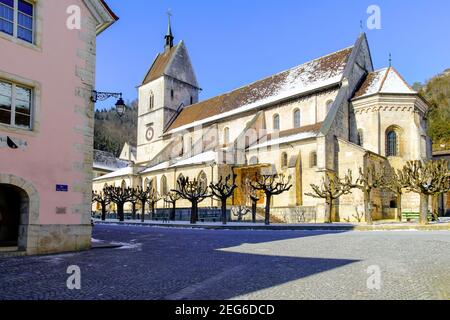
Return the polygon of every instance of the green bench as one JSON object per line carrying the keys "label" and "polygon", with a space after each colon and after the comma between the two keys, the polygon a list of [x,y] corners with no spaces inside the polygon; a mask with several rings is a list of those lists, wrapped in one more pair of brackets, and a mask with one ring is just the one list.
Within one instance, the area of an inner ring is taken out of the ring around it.
{"label": "green bench", "polygon": [[[412,220],[419,220],[420,218],[420,213],[418,212],[403,212],[401,218],[402,216],[402,221],[406,221],[408,222]],[[427,219],[429,221],[431,221],[433,218],[431,212],[428,212]]]}

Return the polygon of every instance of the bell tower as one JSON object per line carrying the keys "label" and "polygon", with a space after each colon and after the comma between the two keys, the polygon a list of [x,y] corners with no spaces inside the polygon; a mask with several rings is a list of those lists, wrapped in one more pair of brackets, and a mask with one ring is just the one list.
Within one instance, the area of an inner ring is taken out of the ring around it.
{"label": "bell tower", "polygon": [[199,92],[200,90],[187,48],[182,40],[175,46],[171,22],[171,14],[168,12],[168,26],[166,35],[164,37],[164,51],[158,54],[154,60],[143,81],[139,88],[138,130],[137,135],[137,163],[144,165],[153,159],[167,144],[167,139],[163,139],[163,135],[168,127],[184,107],[198,102]]}

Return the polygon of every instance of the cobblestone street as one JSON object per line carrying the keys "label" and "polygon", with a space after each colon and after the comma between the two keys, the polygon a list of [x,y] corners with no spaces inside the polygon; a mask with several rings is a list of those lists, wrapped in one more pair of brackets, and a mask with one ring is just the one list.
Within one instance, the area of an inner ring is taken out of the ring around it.
{"label": "cobblestone street", "polygon": [[[408,231],[368,232],[292,231],[263,231],[182,229],[105,225],[95,225],[94,230],[94,241],[114,242],[123,245],[119,248],[89,250],[85,252],[35,257],[0,258],[0,299],[340,299],[450,299],[450,233],[443,231],[430,232]],[[70,290],[66,288],[67,269],[72,264],[81,268],[81,290]],[[367,288],[368,271],[369,266],[378,266],[381,271],[381,288],[372,290]]]}

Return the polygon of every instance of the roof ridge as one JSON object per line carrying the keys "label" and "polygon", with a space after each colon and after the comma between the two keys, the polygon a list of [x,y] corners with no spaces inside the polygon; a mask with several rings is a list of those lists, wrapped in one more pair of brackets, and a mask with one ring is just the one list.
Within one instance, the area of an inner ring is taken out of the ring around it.
{"label": "roof ridge", "polygon": [[399,77],[408,88],[409,89],[412,91],[417,93],[406,81],[401,74],[397,71],[395,67],[390,67],[395,74]]}
{"label": "roof ridge", "polygon": [[382,90],[386,80],[389,74],[390,70],[393,67],[388,67],[386,71],[382,81],[380,85],[378,91],[377,89],[376,93],[380,93]]}
{"label": "roof ridge", "polygon": [[241,89],[243,89],[259,82],[265,80],[275,77],[284,73],[303,66],[336,54],[354,47],[354,45],[352,45],[333,52],[308,61],[303,63],[284,70],[263,78],[254,81],[236,88],[217,95],[188,106],[183,109],[184,110],[188,109],[201,103],[204,103],[210,100],[215,99],[222,96],[225,96]]}

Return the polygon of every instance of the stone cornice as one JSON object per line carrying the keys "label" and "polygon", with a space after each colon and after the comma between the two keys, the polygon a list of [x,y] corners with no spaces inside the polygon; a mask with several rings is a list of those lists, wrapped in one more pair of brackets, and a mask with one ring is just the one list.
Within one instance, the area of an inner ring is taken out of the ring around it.
{"label": "stone cornice", "polygon": [[98,0],[83,0],[83,1],[97,23],[96,30],[97,35],[102,32],[114,23],[118,19],[113,14],[105,5],[102,1]]}

